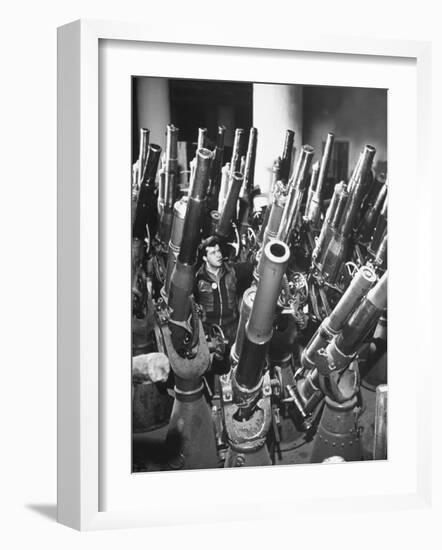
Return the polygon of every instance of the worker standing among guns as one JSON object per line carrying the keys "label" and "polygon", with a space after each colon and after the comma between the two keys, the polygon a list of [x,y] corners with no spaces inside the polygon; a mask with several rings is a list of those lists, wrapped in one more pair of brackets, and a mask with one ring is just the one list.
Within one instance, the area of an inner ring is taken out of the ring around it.
{"label": "worker standing among guns", "polygon": [[[203,312],[202,321],[207,334],[213,325],[217,325],[221,328],[228,343],[228,349],[225,356],[227,360],[232,345],[235,340],[239,316],[238,304],[244,290],[250,286],[253,275],[253,265],[249,263],[232,263],[225,261],[222,252],[220,240],[215,236],[211,236],[203,241],[200,247],[203,263],[196,276],[195,285],[195,296],[196,300],[202,308]],[[228,371],[228,360],[225,362]]]}

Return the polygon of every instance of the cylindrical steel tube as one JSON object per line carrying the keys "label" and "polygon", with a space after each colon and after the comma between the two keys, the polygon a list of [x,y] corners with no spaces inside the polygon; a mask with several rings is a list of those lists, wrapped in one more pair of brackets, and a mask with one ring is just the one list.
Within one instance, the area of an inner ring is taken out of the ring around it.
{"label": "cylindrical steel tube", "polygon": [[139,133],[140,137],[139,142],[138,170],[138,188],[142,181],[144,172],[146,167],[146,163],[148,154],[149,139],[150,133],[149,129],[145,128],[141,128]]}
{"label": "cylindrical steel tube", "polygon": [[232,356],[235,362],[237,362],[242,349],[243,343],[245,336],[245,327],[250,315],[252,309],[255,296],[256,292],[256,287],[251,287],[245,291],[242,298],[240,310],[240,315],[238,327],[236,336],[234,344],[232,347]]}
{"label": "cylindrical steel tube", "polygon": [[287,245],[281,241],[270,241],[263,250],[264,259],[262,271],[254,299],[251,313],[245,329],[245,334],[236,371],[236,381],[240,386],[251,389],[256,387],[261,377],[266,358],[266,349],[272,335],[272,330],[277,300],[281,289],[282,279],[288,263],[290,251]]}
{"label": "cylindrical steel tube", "polygon": [[328,327],[334,332],[338,332],[347,318],[354,309],[358,303],[376,281],[376,276],[373,270],[368,266],[362,266],[357,272],[350,283],[350,284],[340,299],[338,303],[328,317]]}
{"label": "cylindrical steel tube", "polygon": [[244,130],[240,128],[235,129],[235,134],[233,147],[231,160],[230,165],[230,169],[231,173],[238,172],[240,171],[241,159],[242,140],[244,132]]}
{"label": "cylindrical steel tube", "polygon": [[229,191],[222,210],[220,220],[217,229],[217,235],[221,238],[226,239],[230,233],[232,221],[233,221],[235,217],[237,204],[239,195],[243,181],[244,176],[239,172],[235,172],[231,174],[231,179]]}
{"label": "cylindrical steel tube", "polygon": [[226,164],[221,170],[221,174],[220,189],[218,199],[218,211],[220,212],[223,210],[225,201],[228,194],[230,181],[230,163],[226,163]]}
{"label": "cylindrical steel tube", "polygon": [[282,157],[281,156],[280,172],[279,179],[285,184],[287,184],[290,174],[293,153],[295,132],[289,129],[286,130],[285,140]]}
{"label": "cylindrical steel tube", "polygon": [[368,242],[373,233],[374,228],[383,205],[387,194],[387,186],[385,183],[381,188],[372,207],[369,207],[364,216],[362,221],[360,225],[359,231],[360,239],[364,242]]}
{"label": "cylindrical steel tube", "polygon": [[200,148],[201,149],[206,147],[207,135],[207,128],[199,128],[198,131],[197,152]]}
{"label": "cylindrical steel tube", "polygon": [[369,291],[365,298],[349,318],[346,322],[341,332],[335,339],[336,346],[341,353],[347,356],[351,356],[355,354],[383,312],[387,305],[387,272],[385,272],[379,281]]}
{"label": "cylindrical steel tube", "polygon": [[256,152],[258,135],[258,131],[255,127],[251,127],[249,135],[249,139],[246,158],[245,160],[244,175],[243,191],[242,196],[246,193],[250,193],[253,189],[254,185],[254,177],[256,157]]}
{"label": "cylindrical steel tube", "polygon": [[332,214],[329,221],[329,225],[334,229],[338,228],[341,221],[343,213],[345,210],[348,198],[348,195],[346,187],[344,183],[336,185],[336,200]]}
{"label": "cylindrical steel tube", "polygon": [[376,387],[376,393],[375,416],[373,451],[373,460],[383,460],[387,459],[387,426],[388,404],[388,386],[383,384]]}
{"label": "cylindrical steel tube", "polygon": [[329,132],[326,139],[324,150],[321,161],[320,168],[316,190],[315,190],[318,195],[321,195],[322,189],[327,176],[330,164],[333,147],[334,141],[334,134]]}
{"label": "cylindrical steel tube", "polygon": [[221,172],[223,160],[225,131],[227,129],[223,126],[219,126],[218,129],[214,154],[210,170],[210,185],[208,194],[209,194],[210,205],[209,206],[211,210],[216,210],[218,207],[218,196],[220,192],[221,176]]}
{"label": "cylindrical steel tube", "polygon": [[387,232],[386,229],[382,240],[376,253],[375,260],[374,258],[374,263],[378,268],[382,269],[386,267],[387,261],[387,249],[388,245]]}
{"label": "cylindrical steel tube", "polygon": [[306,185],[306,179],[308,174],[314,151],[312,147],[308,145],[303,145],[294,175],[289,184],[289,188],[288,195],[284,210],[277,238],[287,243],[296,225]]}
{"label": "cylindrical steel tube", "polygon": [[154,194],[153,190],[161,152],[161,147],[152,143],[148,148],[147,159],[142,182],[139,190],[138,197],[133,224],[133,237],[143,239],[146,234],[146,224],[150,223],[148,228],[152,231],[154,222],[153,218],[156,218],[156,206],[154,203]]}
{"label": "cylindrical steel tube", "polygon": [[283,276],[285,272],[290,255],[289,247],[283,242],[278,240],[273,240],[266,245],[263,251],[263,258],[261,266],[260,278],[251,315],[247,327],[247,332],[248,338],[257,343],[262,343],[270,339],[272,331],[274,313],[278,297],[280,293]]}
{"label": "cylindrical steel tube", "polygon": [[346,237],[353,230],[357,215],[361,205],[362,201],[367,190],[368,172],[371,168],[371,167],[376,150],[372,145],[366,145],[363,151],[362,156],[358,165],[354,172],[349,185],[349,197],[346,209],[342,217],[342,222],[339,229],[340,234]]}
{"label": "cylindrical steel tube", "polygon": [[383,206],[376,223],[376,227],[375,228],[368,248],[368,252],[375,256],[382,242],[383,237],[386,232],[387,228],[387,196],[385,196]]}
{"label": "cylindrical steel tube", "polygon": [[376,276],[373,270],[367,266],[363,266],[357,273],[346,290],[338,303],[330,314],[321,324],[302,353],[302,364],[304,368],[311,369],[315,367],[318,351],[326,346],[328,342],[332,339],[333,335],[338,333],[349,316],[356,306],[376,280]]}
{"label": "cylindrical steel tube", "polygon": [[194,179],[191,196],[189,197],[184,224],[183,233],[186,237],[182,242],[178,258],[179,262],[193,265],[196,259],[197,250],[200,239],[200,233],[202,221],[202,215],[204,211],[204,202],[206,195],[208,185],[210,164],[212,157],[211,151],[207,149],[201,149],[197,151],[197,160]]}
{"label": "cylindrical steel tube", "polygon": [[313,212],[310,211],[316,207],[312,206],[312,200],[316,189],[319,173],[319,162],[317,161],[312,165],[312,169],[310,183],[308,190],[308,195],[305,208],[305,217],[308,222],[312,224]]}
{"label": "cylindrical steel tube", "polygon": [[164,198],[166,207],[171,208],[172,210],[176,195],[176,188],[178,181],[177,173],[178,169],[178,154],[177,150],[178,144],[178,134],[179,130],[172,123],[167,126],[166,140],[165,161],[164,173],[165,171],[164,192]]}
{"label": "cylindrical steel tube", "polygon": [[183,234],[185,216],[187,204],[187,197],[184,197],[175,203],[174,208],[172,227],[169,244],[165,283],[165,291],[167,296],[169,292],[170,280],[179,252]]}

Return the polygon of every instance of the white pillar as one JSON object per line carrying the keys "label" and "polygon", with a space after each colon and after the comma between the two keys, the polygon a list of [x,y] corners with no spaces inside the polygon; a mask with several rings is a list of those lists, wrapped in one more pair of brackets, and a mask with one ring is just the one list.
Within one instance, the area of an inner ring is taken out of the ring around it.
{"label": "white pillar", "polygon": [[170,109],[168,79],[162,78],[141,77],[137,79],[136,88],[137,114],[137,119],[138,133],[141,126],[150,129],[150,142],[160,145],[164,152],[166,141],[166,125],[174,121],[170,121]]}
{"label": "white pillar", "polygon": [[276,158],[282,155],[286,129],[295,131],[295,140],[296,156],[298,155],[302,144],[302,85],[253,84],[253,124],[258,130],[258,139],[255,178],[256,185],[260,186],[262,192],[268,192],[272,176],[272,167]]}

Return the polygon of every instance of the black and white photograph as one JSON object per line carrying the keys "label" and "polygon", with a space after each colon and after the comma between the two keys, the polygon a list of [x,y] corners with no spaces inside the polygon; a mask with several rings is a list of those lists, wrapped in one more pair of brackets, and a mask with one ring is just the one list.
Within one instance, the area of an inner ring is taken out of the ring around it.
{"label": "black and white photograph", "polygon": [[134,77],[132,81],[132,196],[132,471],[137,472],[360,461],[387,460],[387,89]]}

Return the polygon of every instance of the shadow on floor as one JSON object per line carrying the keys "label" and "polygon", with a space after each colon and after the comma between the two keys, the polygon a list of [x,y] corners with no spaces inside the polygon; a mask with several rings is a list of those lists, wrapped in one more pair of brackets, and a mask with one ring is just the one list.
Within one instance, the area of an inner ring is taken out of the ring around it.
{"label": "shadow on floor", "polygon": [[57,517],[57,506],[54,504],[26,504],[25,507],[30,510],[31,510],[52,521],[56,521]]}

